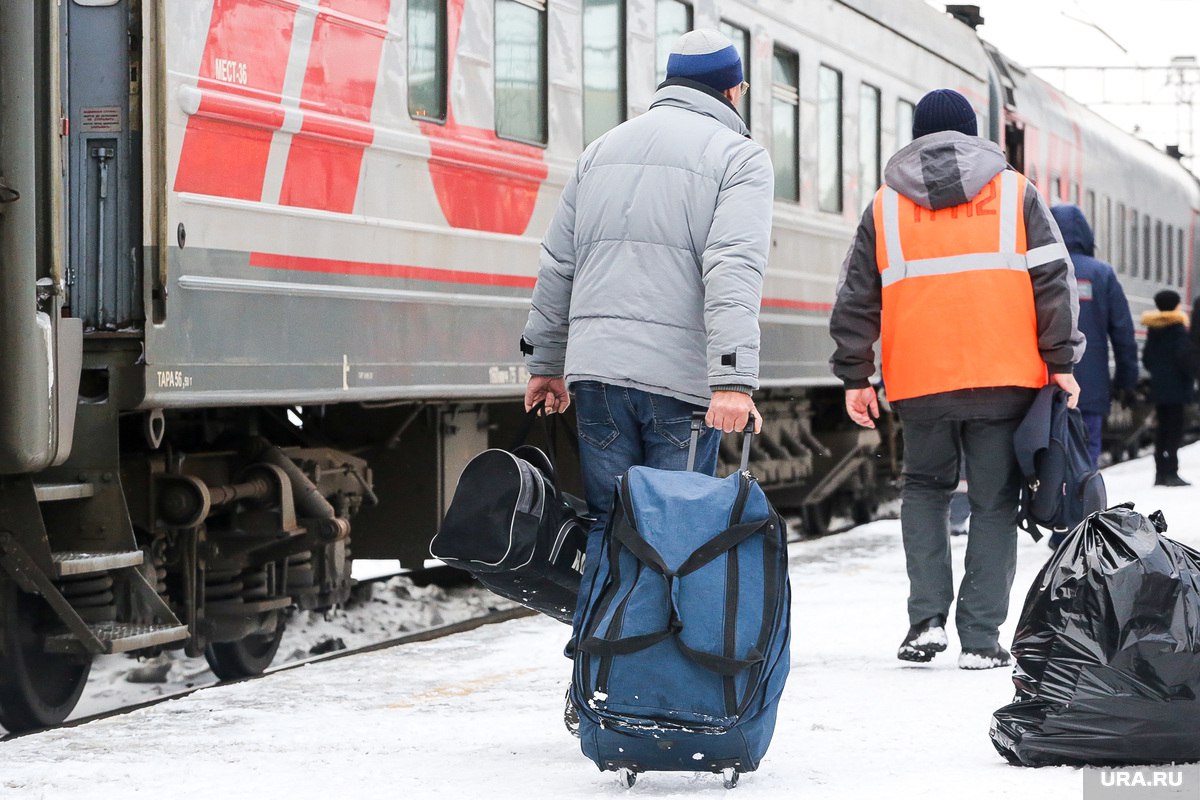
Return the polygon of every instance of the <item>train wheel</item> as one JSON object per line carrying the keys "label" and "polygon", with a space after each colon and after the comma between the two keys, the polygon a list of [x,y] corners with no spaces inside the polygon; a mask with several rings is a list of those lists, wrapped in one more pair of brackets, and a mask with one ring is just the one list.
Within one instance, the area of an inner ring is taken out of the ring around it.
{"label": "train wheel", "polygon": [[265,634],[255,634],[233,642],[215,643],[208,645],[205,650],[205,657],[216,676],[222,680],[232,680],[259,675],[269,667],[279,647],[285,627],[283,615],[277,615],[277,624],[273,633]]}
{"label": "train wheel", "polygon": [[821,537],[829,533],[833,512],[833,504],[832,499],[827,499],[817,503],[804,506],[802,513],[803,528],[807,537]]}
{"label": "train wheel", "polygon": [[21,732],[61,724],[75,707],[87,681],[92,662],[91,655],[62,655],[46,653],[44,648],[46,624],[54,614],[40,597],[23,592],[11,581],[0,579],[0,724],[10,732]]}
{"label": "train wheel", "polygon": [[874,520],[878,512],[879,502],[877,490],[877,476],[874,464],[868,461],[863,464],[859,470],[860,485],[857,490],[857,495],[852,502],[850,510],[853,522],[858,525],[866,524]]}

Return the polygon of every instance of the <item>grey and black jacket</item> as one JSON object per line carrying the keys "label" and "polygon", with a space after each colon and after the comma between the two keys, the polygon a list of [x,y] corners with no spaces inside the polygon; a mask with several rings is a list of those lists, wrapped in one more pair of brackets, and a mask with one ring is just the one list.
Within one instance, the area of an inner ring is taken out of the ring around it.
{"label": "grey and black jacket", "polygon": [[648,112],[609,131],[586,148],[564,189],[557,210],[542,243],[538,277],[522,342],[529,371],[536,375],[564,375],[569,383],[592,380],[663,394],[706,406],[714,389],[750,391],[758,387],[759,337],[758,312],[770,241],[774,174],[767,151],[752,139],[737,112],[722,95],[687,79],[670,79],[660,87]]}
{"label": "grey and black jacket", "polygon": [[[920,206],[934,210],[960,205],[976,196],[1000,171],[1010,168],[998,146],[988,140],[951,131],[919,137],[894,155],[885,169],[885,183]],[[843,265],[829,329],[837,347],[829,364],[847,389],[867,387],[876,370],[874,346],[881,333],[882,282],[876,259],[876,234],[873,207],[867,206]],[[1023,212],[1028,250],[1058,244],[1063,256],[1030,269],[1036,311],[1039,351],[1050,373],[1070,373],[1084,353],[1084,338],[1078,329],[1079,301],[1073,268],[1057,225],[1038,192],[1031,186],[1024,196]],[[999,387],[939,393],[896,402],[900,414],[912,418],[1001,418],[1023,414],[1033,391],[1016,387]]]}

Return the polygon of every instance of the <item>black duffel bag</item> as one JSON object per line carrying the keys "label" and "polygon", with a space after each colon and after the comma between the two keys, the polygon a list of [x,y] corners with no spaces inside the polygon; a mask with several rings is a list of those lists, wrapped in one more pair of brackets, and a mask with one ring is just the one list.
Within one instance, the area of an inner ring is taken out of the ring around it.
{"label": "black duffel bag", "polygon": [[[430,544],[431,556],[468,572],[492,592],[569,624],[575,610],[590,519],[583,501],[559,489],[555,465],[549,453],[531,445],[520,444],[508,450],[493,448],[479,454],[464,468],[441,528]],[[544,418],[550,454],[555,451],[555,414]],[[517,442],[523,442],[542,408],[531,410]]]}

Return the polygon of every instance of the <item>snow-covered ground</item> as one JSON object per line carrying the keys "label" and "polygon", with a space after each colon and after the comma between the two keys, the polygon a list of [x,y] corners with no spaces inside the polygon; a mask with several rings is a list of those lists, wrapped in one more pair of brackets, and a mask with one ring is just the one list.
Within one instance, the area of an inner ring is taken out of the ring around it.
{"label": "snow-covered ground", "polygon": [[[413,632],[466,620],[492,610],[517,606],[474,584],[445,589],[435,585],[419,587],[401,575],[372,585],[369,596],[326,614],[314,612],[296,612],[290,616],[274,662],[274,667],[325,653],[377,643]],[[76,719],[218,682],[204,657],[186,658],[181,651],[170,651],[150,660],[138,661],[122,655],[96,657],[86,689],[70,719]],[[355,576],[361,576],[356,565]]]}
{"label": "snow-covered ground", "polygon": [[[0,743],[0,797],[7,798],[344,798],[585,798],[622,796],[610,773],[599,773],[580,753],[560,721],[570,664],[560,655],[567,627],[546,618],[527,618],[444,639],[304,667],[259,681],[214,688],[116,718]],[[975,797],[989,795],[1081,798],[1082,772],[1072,768],[1022,769],[1006,765],[987,738],[991,713],[1012,698],[1009,670],[966,672],[954,668],[957,643],[927,667],[904,664],[893,656],[905,628],[906,584],[898,521],[880,521],[838,535],[792,545],[793,665],[772,748],[758,771],[744,777],[735,797],[851,800],[861,798]],[[1143,513],[1163,509],[1173,538],[1200,546],[1200,488],[1162,489],[1151,487],[1153,466],[1144,458],[1106,470],[1110,501],[1134,500]],[[664,798],[721,797],[726,791],[713,775],[649,774],[641,777],[628,796]],[[1001,636],[1010,639],[1025,591],[1050,551],[1023,536],[1009,622]],[[1182,450],[1183,476],[1200,480],[1200,445]],[[965,541],[953,541],[959,572]]]}

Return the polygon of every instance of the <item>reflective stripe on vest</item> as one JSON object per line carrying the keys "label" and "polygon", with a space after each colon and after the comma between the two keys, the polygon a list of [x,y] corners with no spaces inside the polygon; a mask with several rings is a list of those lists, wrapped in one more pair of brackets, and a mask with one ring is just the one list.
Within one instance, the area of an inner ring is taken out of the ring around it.
{"label": "reflective stripe on vest", "polygon": [[968,202],[935,212],[922,208],[885,185],[876,195],[875,220],[883,235],[877,237],[876,252],[883,289],[882,347],[884,379],[890,399],[897,400],[956,390],[1004,386],[1038,388],[1046,383],[1046,370],[1038,349],[1036,312],[1029,269],[1069,257],[1064,246],[1057,243],[1027,251],[1022,206],[1027,182],[1018,173],[1005,169]]}

